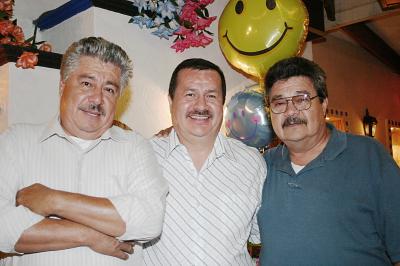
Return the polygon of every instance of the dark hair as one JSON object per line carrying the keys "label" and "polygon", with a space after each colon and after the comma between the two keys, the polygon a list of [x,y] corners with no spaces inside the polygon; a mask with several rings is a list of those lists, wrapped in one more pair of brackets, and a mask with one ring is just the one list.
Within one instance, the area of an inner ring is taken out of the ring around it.
{"label": "dark hair", "polygon": [[321,103],[328,97],[328,94],[326,84],[326,74],[320,66],[313,62],[305,58],[301,57],[293,57],[284,59],[274,64],[268,71],[265,78],[265,86],[267,97],[270,92],[272,87],[277,81],[290,79],[290,77],[301,76],[308,77],[312,82],[319,98]]}
{"label": "dark hair", "polygon": [[65,81],[69,76],[77,67],[79,63],[79,59],[83,56],[88,56],[97,58],[106,63],[112,63],[121,69],[120,90],[121,94],[132,76],[132,63],[125,51],[119,46],[100,37],[86,37],[88,38],[83,38],[78,41],[71,44],[67,49],[63,56],[60,71],[62,81]]}
{"label": "dark hair", "polygon": [[192,59],[187,59],[181,62],[175,69],[172,74],[169,86],[169,96],[173,99],[177,84],[177,78],[180,71],[184,69],[208,70],[212,70],[216,71],[219,75],[221,80],[221,87],[223,99],[223,103],[225,103],[226,91],[226,83],[224,75],[222,71],[218,66],[211,62],[207,60],[199,58],[190,58]]}

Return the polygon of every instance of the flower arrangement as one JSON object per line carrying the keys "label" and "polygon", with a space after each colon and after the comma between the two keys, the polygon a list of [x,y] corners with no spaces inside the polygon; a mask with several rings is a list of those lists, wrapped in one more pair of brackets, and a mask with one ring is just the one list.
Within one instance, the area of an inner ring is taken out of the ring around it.
{"label": "flower arrangement", "polygon": [[[31,48],[49,52],[51,51],[51,45],[43,41],[39,42],[35,41],[36,34],[32,37],[26,40],[25,39],[24,33],[21,27],[17,25],[17,21],[16,19],[12,21],[14,0],[0,0],[0,44],[16,45],[23,47],[29,47]],[[38,61],[38,53],[28,51],[24,51],[17,61],[16,66],[26,69],[27,68],[34,68]],[[36,47],[41,44],[39,48]]]}
{"label": "flower arrangement", "polygon": [[213,39],[208,35],[213,35],[207,29],[216,18],[216,16],[210,17],[206,6],[214,2],[214,0],[133,0],[133,7],[137,10],[137,14],[130,19],[129,23],[137,24],[141,28],[145,27],[149,29],[157,29],[151,33],[161,38],[168,39],[175,35],[176,37],[171,47],[177,52],[181,52],[191,47],[204,47],[211,43]]}

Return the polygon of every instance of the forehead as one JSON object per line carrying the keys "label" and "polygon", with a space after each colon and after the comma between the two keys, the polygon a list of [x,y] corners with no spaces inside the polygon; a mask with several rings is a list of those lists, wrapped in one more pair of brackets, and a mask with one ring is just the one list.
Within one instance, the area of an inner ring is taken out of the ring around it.
{"label": "forehead", "polygon": [[119,79],[121,75],[121,70],[119,67],[112,63],[108,62],[107,63],[100,60],[99,58],[87,56],[83,56],[79,58],[79,59],[77,67],[71,72],[74,73],[79,73],[77,74],[86,73],[101,74]]}
{"label": "forehead", "polygon": [[303,76],[296,76],[294,77],[290,77],[289,79],[285,80],[280,80],[274,83],[274,84],[271,89],[270,94],[270,98],[276,97],[278,96],[285,97],[289,97],[297,94],[308,93],[312,96],[316,91],[314,87],[313,83],[310,78]]}
{"label": "forehead", "polygon": [[222,82],[219,74],[217,71],[210,69],[201,70],[197,69],[186,68],[179,71],[177,77],[177,88],[190,89],[194,89],[198,87],[208,87],[214,89],[221,89]]}

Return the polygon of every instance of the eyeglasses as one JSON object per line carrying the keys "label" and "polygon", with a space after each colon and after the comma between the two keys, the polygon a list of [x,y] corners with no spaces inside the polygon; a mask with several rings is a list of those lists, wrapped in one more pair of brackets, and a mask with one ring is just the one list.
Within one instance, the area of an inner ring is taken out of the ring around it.
{"label": "eyeglasses", "polygon": [[311,97],[307,94],[299,94],[301,95],[297,95],[290,97],[281,98],[273,99],[270,104],[270,108],[273,113],[278,114],[286,112],[288,104],[290,100],[298,111],[305,110],[309,109],[311,106],[311,102],[313,99],[318,97],[318,95]]}

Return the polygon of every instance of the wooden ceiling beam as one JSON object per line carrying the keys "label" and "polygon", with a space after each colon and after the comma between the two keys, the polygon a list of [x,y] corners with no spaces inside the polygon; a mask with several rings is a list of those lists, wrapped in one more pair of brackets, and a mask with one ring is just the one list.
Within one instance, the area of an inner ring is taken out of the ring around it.
{"label": "wooden ceiling beam", "polygon": [[342,27],[341,30],[351,37],[353,39],[362,47],[376,57],[383,63],[393,70],[395,73],[400,74],[400,57],[395,50],[390,47],[387,43],[371,30],[364,22],[360,22]]}

